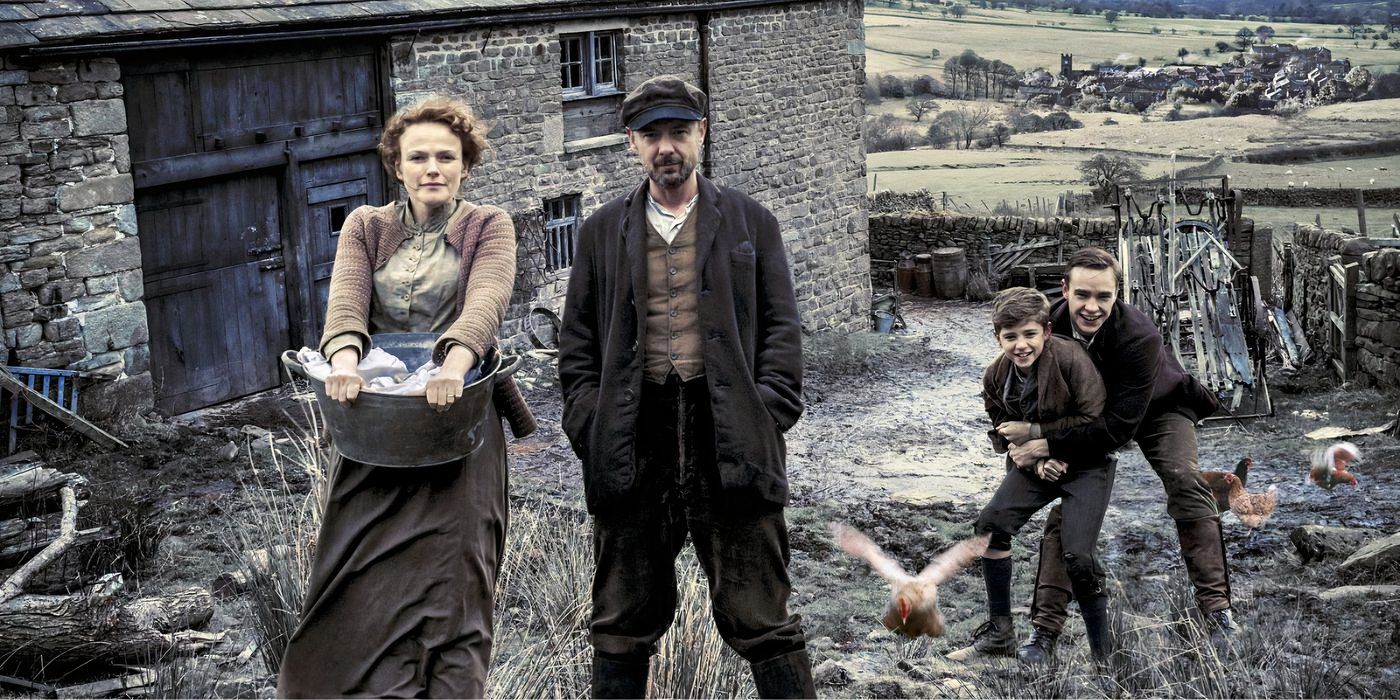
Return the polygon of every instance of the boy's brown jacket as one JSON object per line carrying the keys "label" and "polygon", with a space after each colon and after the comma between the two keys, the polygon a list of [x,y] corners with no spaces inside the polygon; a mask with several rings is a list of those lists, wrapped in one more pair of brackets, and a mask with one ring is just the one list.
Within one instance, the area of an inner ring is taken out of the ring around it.
{"label": "boy's brown jacket", "polygon": [[[1089,356],[1077,341],[1048,334],[1042,354],[1036,361],[1038,406],[1042,418],[1040,422],[1042,434],[1090,422],[1102,413],[1106,398],[1106,391],[1099,373]],[[996,426],[1015,417],[1003,400],[1002,391],[1013,366],[1006,354],[1000,354],[985,370],[983,380],[984,405],[994,428],[989,433],[996,453],[1005,453],[1008,448],[1007,440],[995,431]]]}

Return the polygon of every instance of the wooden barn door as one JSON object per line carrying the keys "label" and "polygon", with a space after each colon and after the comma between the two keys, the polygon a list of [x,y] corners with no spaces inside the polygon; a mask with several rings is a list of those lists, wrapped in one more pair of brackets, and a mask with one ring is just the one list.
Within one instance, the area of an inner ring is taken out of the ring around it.
{"label": "wooden barn door", "polygon": [[144,196],[137,214],[145,264],[144,290],[150,329],[153,380],[165,409],[180,412],[250,393],[278,384],[277,355],[289,342],[285,297],[285,264],[281,254],[283,231],[278,209],[279,180],[273,173],[256,173],[168,188]]}
{"label": "wooden barn door", "polygon": [[380,53],[375,46],[343,44],[250,47],[236,51],[192,51],[135,57],[123,62],[131,144],[157,406],[168,413],[182,413],[277,386],[283,376],[278,358],[284,349],[317,344],[339,226],[355,206],[385,202],[385,180],[373,150],[381,121]]}

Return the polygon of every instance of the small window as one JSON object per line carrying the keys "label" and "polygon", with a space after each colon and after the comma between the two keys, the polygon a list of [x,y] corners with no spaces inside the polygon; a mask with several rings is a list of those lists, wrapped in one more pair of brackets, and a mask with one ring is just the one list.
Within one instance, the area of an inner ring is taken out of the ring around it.
{"label": "small window", "polygon": [[342,229],[347,218],[347,205],[337,205],[330,208],[329,215],[330,235],[338,235]]}
{"label": "small window", "polygon": [[571,267],[573,258],[575,237],[580,220],[581,195],[570,195],[560,198],[545,200],[545,267],[547,271],[555,271]]}
{"label": "small window", "polygon": [[618,56],[618,46],[620,42],[620,31],[608,31],[560,35],[561,86],[565,97],[574,98],[614,94],[620,92]]}

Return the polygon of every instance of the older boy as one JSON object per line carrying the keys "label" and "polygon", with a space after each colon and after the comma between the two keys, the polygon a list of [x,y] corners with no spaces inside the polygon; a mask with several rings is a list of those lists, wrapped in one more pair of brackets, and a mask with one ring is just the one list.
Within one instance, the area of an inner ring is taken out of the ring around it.
{"label": "older boy", "polygon": [[[975,533],[993,535],[982,563],[991,619],[977,630],[972,647],[949,656],[958,661],[979,653],[996,656],[1016,656],[1016,638],[1010,612],[1011,538],[1036,512],[1059,497],[1064,505],[1062,537],[1065,563],[1087,628],[1091,651],[1096,659],[1105,660],[1111,648],[1102,571],[1097,554],[1097,541],[1111,493],[1116,462],[1106,451],[1078,454],[1072,464],[1049,458],[1032,465],[1033,470],[1018,468],[1008,456],[1006,476],[974,525]],[[1042,293],[1022,287],[1004,289],[995,298],[992,326],[1003,353],[988,367],[984,375],[984,404],[995,430],[990,432],[997,453],[1041,434],[1091,422],[1101,414],[1105,399],[1105,387],[1089,356],[1075,341],[1051,335],[1049,302]]]}

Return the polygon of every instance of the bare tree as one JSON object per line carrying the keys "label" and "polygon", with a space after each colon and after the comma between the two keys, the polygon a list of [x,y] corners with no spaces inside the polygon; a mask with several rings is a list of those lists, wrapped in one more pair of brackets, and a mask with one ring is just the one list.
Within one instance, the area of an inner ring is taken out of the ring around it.
{"label": "bare tree", "polygon": [[937,103],[932,100],[913,98],[906,103],[906,107],[909,112],[915,119],[917,123],[921,121],[922,116],[938,109]]}
{"label": "bare tree", "polygon": [[988,105],[974,103],[974,106],[962,106],[953,111],[949,122],[957,139],[963,149],[970,148],[977,132],[991,120],[991,110]]}

